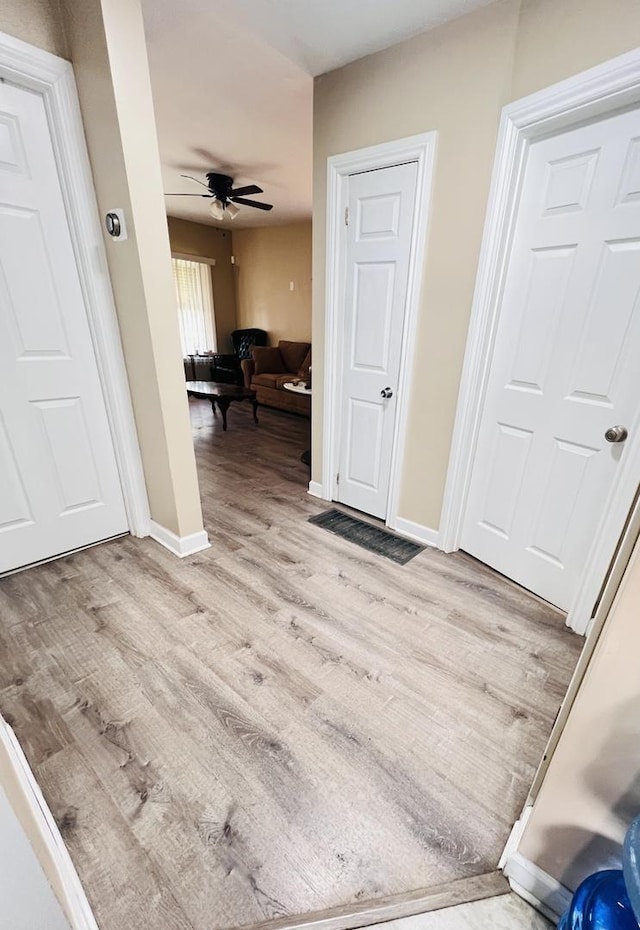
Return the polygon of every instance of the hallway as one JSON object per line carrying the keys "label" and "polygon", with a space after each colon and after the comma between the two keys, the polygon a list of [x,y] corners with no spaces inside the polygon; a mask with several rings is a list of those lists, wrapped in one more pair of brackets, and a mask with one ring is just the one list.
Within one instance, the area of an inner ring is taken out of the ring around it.
{"label": "hallway", "polygon": [[324,505],[307,495],[308,470],[298,461],[307,441],[307,421],[261,408],[259,426],[254,426],[249,406],[233,405],[226,434],[205,401],[192,401],[192,420],[210,549],[179,561],[151,540],[123,538],[0,581],[0,711],[14,728],[68,845],[101,930],[138,926],[151,930],[223,930],[345,907],[469,879],[466,897],[482,897],[474,877],[492,873],[520,810],[583,641],[566,630],[561,616],[466,555],[426,551],[403,567],[379,558],[305,522]]}

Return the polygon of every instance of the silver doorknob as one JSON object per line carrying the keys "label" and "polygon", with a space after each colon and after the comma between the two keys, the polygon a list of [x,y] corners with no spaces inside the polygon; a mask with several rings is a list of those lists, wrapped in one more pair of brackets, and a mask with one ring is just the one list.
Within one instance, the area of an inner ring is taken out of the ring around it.
{"label": "silver doorknob", "polygon": [[625,426],[619,425],[608,428],[604,435],[607,442],[614,443],[620,443],[625,441],[628,436],[628,432]]}
{"label": "silver doorknob", "polygon": [[391,388],[389,387],[385,387],[387,388],[382,389],[380,393],[382,398],[390,398],[393,396],[393,392]]}

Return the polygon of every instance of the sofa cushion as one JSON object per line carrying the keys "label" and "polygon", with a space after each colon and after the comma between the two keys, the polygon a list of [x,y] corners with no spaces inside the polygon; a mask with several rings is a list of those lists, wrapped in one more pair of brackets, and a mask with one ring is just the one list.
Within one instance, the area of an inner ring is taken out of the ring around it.
{"label": "sofa cushion", "polygon": [[309,379],[309,371],[311,364],[311,347],[307,353],[298,371],[298,378],[299,378],[305,381]]}
{"label": "sofa cushion", "polygon": [[255,387],[256,385],[276,389],[278,386],[278,380],[284,376],[271,373],[263,373],[261,374],[254,374],[251,380],[251,386]]}
{"label": "sofa cushion", "polygon": [[310,343],[301,342],[297,342],[281,340],[278,345],[284,366],[280,371],[293,372],[298,371],[310,347]]}
{"label": "sofa cushion", "polygon": [[252,351],[252,356],[255,363],[255,375],[268,374],[279,374],[284,373],[287,369],[283,363],[283,358],[278,348],[272,347],[255,347]]}

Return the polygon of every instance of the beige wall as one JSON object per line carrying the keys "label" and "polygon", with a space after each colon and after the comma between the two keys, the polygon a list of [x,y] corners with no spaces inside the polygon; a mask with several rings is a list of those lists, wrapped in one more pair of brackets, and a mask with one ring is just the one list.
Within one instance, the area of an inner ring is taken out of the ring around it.
{"label": "beige wall", "polygon": [[313,416],[313,479],[322,480],[322,403],[321,380],[324,325],[326,158],[331,155],[425,131],[438,130],[438,144],[429,237],[424,262],[423,283],[400,504],[400,516],[430,527],[438,528],[461,370],[500,111],[506,103],[632,48],[640,34],[640,5],[634,0],[522,0],[502,0],[453,22],[316,79],[314,96],[313,333],[315,359]]}
{"label": "beige wall", "polygon": [[640,543],[632,557],[539,792],[518,851],[572,890],[590,871],[618,865],[621,844],[626,828],[640,810],[640,674],[638,668],[640,649],[640,628],[638,622],[640,599]]}
{"label": "beige wall", "polygon": [[65,27],[76,78],[100,213],[112,207],[124,207],[129,239],[118,243],[105,236],[110,275],[115,298],[152,516],[158,523],[181,536],[202,530],[202,516],[185,392],[166,218],[141,10],[138,0],[64,0]]}
{"label": "beige wall", "polygon": [[67,48],[58,0],[2,0],[0,7],[0,31],[6,33],[61,57],[68,57]]}
{"label": "beige wall", "polygon": [[634,0],[530,0],[523,0],[518,31],[511,99],[517,99],[630,50],[640,45],[640,4]]}
{"label": "beige wall", "polygon": [[[311,274],[312,230],[311,221],[275,227],[233,230],[234,265],[239,328],[257,327],[268,331],[270,344],[276,345],[280,339],[311,341]],[[294,283],[294,291],[290,290],[290,282]]]}
{"label": "beige wall", "polygon": [[232,352],[230,334],[236,327],[236,301],[233,268],[231,263],[232,247],[232,237],[229,231],[216,228],[212,226],[169,217],[168,221],[169,235],[172,252],[214,259],[217,263],[212,268],[212,279],[218,352]]}

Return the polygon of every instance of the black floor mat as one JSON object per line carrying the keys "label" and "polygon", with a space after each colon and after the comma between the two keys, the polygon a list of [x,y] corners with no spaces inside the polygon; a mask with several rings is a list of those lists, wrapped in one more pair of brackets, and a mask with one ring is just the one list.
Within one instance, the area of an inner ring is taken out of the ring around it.
{"label": "black floor mat", "polygon": [[389,531],[353,517],[336,509],[331,509],[309,518],[309,522],[319,526],[376,554],[381,555],[399,564],[405,564],[425,548],[418,544],[399,537]]}

